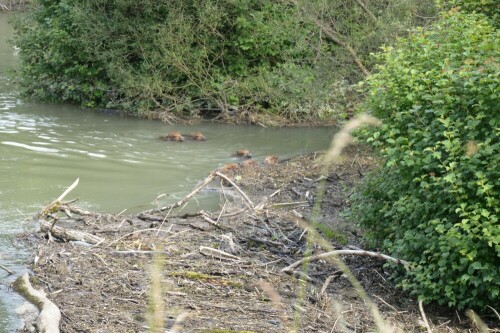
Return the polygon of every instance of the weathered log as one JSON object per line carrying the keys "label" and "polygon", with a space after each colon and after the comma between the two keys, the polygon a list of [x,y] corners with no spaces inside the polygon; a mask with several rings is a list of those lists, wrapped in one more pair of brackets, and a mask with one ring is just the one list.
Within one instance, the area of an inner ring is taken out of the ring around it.
{"label": "weathered log", "polygon": [[52,236],[64,241],[80,241],[85,242],[91,244],[98,244],[103,243],[104,239],[100,237],[84,232],[68,229],[61,227],[53,225],[45,220],[39,218],[40,228],[41,232],[50,232]]}
{"label": "weathered log", "polygon": [[38,332],[45,333],[60,333],[59,326],[61,318],[61,313],[58,307],[53,302],[48,299],[43,291],[39,291],[33,288],[30,282],[28,273],[25,273],[17,278],[13,285],[14,289],[25,298],[36,306],[40,311],[36,323]]}

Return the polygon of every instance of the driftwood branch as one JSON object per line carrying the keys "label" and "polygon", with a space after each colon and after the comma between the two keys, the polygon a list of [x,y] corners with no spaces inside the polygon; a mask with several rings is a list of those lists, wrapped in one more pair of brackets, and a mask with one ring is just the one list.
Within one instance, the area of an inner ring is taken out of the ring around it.
{"label": "driftwood branch", "polygon": [[194,188],[192,192],[187,195],[182,199],[176,203],[158,208],[148,210],[141,213],[136,216],[140,218],[149,214],[151,214],[165,211],[173,209],[179,207],[183,205],[187,202],[195,195],[199,192],[205,187],[213,180],[216,178],[216,172],[212,172],[196,187]]}
{"label": "driftwood branch", "polygon": [[37,324],[38,332],[45,333],[60,333],[59,326],[61,318],[61,313],[58,307],[46,297],[44,293],[33,288],[30,282],[28,272],[23,275],[18,277],[13,286],[16,291],[33,304],[36,305],[40,312],[37,319]]}
{"label": "driftwood branch", "polygon": [[466,316],[470,319],[470,320],[478,329],[481,333],[487,333],[491,332],[491,331],[484,321],[473,311],[474,310],[469,309],[465,311]]}
{"label": "driftwood branch", "polygon": [[485,305],[492,310],[496,315],[499,321],[500,321],[500,315],[498,311],[494,308],[488,305]]}
{"label": "driftwood branch", "polygon": [[169,233],[173,233],[169,230],[165,230],[156,228],[148,228],[150,229],[135,230],[132,232],[126,234],[111,242],[105,246],[106,248],[111,246],[111,245],[115,244],[121,240],[130,236],[134,234],[141,233],[139,232],[157,231],[157,234],[162,231],[162,232]]}
{"label": "driftwood branch", "polygon": [[14,274],[13,272],[6,267],[0,264],[0,268],[4,270],[10,275]]}
{"label": "driftwood branch", "polygon": [[42,209],[42,211],[38,214],[41,216],[45,215],[55,208],[58,208],[61,203],[62,200],[77,186],[79,182],[79,178],[77,178],[58,198]]}
{"label": "driftwood branch", "polygon": [[137,217],[144,220],[148,220],[152,218],[149,215],[160,212],[169,211],[175,208],[180,207],[187,203],[190,199],[204,188],[212,181],[216,178],[219,177],[223,179],[232,185],[239,193],[243,198],[250,209],[255,210],[253,203],[248,197],[233,181],[223,174],[216,170],[212,172],[198,185],[187,195],[179,201],[175,203],[165,206],[144,211],[138,214]]}
{"label": "driftwood branch", "polygon": [[432,331],[429,325],[425,312],[423,308],[423,304],[422,300],[419,300],[418,304],[419,306],[420,313],[423,320],[424,325],[428,333],[432,333]]}
{"label": "driftwood branch", "polygon": [[62,227],[56,226],[42,219],[39,220],[40,226],[40,230],[43,232],[49,232],[50,230],[51,235],[61,240],[66,241],[80,241],[85,242],[91,244],[97,244],[101,243],[105,240],[100,237],[84,232],[73,230],[67,229]]}
{"label": "driftwood branch", "polygon": [[252,210],[254,209],[254,205],[253,203],[248,197],[233,181],[223,174],[219,172],[214,173],[228,182],[240,193],[247,203]]}
{"label": "driftwood branch", "polygon": [[302,264],[327,258],[332,257],[336,257],[340,255],[356,255],[369,256],[383,259],[394,262],[398,264],[403,264],[407,270],[409,266],[409,262],[395,258],[376,252],[367,251],[363,250],[337,250],[329,252],[323,253],[317,255],[306,257],[282,269],[281,272],[289,273],[294,269]]}
{"label": "driftwood branch", "polygon": [[206,256],[209,256],[214,257],[220,259],[228,260],[241,261],[241,258],[228,253],[220,250],[208,247],[202,246],[200,246],[200,253]]}
{"label": "driftwood branch", "polygon": [[102,215],[97,213],[92,212],[76,207],[67,205],[66,203],[61,203],[59,207],[59,210],[64,211],[67,216],[71,218],[71,214],[76,214],[82,216],[91,216]]}

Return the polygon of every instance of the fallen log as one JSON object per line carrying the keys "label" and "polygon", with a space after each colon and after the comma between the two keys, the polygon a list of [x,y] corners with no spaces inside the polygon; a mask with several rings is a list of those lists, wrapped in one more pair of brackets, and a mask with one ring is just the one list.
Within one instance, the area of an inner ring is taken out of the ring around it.
{"label": "fallen log", "polygon": [[75,230],[68,229],[54,225],[43,219],[39,219],[40,231],[48,233],[49,232],[53,236],[63,241],[80,241],[95,245],[103,242],[105,239],[88,233]]}
{"label": "fallen log", "polygon": [[30,282],[28,273],[25,273],[17,278],[12,287],[20,294],[30,302],[34,304],[40,311],[36,323],[38,332],[45,333],[60,333],[59,326],[61,318],[61,313],[58,307],[53,302],[48,299],[43,291],[40,291],[33,288]]}

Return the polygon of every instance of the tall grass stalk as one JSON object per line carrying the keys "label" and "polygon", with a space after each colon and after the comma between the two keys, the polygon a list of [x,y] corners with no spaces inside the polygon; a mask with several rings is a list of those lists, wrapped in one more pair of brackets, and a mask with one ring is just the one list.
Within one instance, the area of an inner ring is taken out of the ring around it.
{"label": "tall grass stalk", "polygon": [[[322,174],[327,175],[329,164],[337,163],[344,148],[354,140],[350,132],[363,126],[370,125],[380,125],[380,120],[366,114],[362,114],[346,123],[340,131],[333,138],[331,145],[324,158],[323,165]],[[356,291],[358,295],[364,302],[372,315],[378,331],[386,333],[394,332],[394,329],[384,321],[377,307],[371,300],[362,286],[350,270],[347,265],[336,256],[332,256],[328,260],[342,271]],[[314,226],[319,215],[321,207],[320,207],[325,191],[325,180],[323,179],[318,185],[316,198],[311,215],[311,224],[304,221],[303,227],[308,227],[307,248],[306,252],[310,251],[312,244],[318,244],[328,251],[334,251],[333,246],[325,239],[321,236]],[[307,273],[307,265],[303,265],[304,273]]]}
{"label": "tall grass stalk", "polygon": [[153,263],[151,269],[151,282],[149,298],[149,314],[148,318],[149,326],[149,333],[163,333],[165,325],[164,320],[165,317],[163,296],[162,279],[163,261],[164,257],[161,251],[155,252]]}

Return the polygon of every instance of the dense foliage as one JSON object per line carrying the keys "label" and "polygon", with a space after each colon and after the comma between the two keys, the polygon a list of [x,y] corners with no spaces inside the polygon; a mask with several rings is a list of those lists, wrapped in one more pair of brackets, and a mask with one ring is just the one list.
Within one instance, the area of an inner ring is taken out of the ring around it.
{"label": "dense foliage", "polygon": [[444,2],[443,7],[447,9],[457,9],[466,13],[478,13],[486,15],[492,21],[489,21],[499,29],[500,23],[500,6],[497,0],[449,0]]}
{"label": "dense foliage", "polygon": [[368,229],[373,240],[394,255],[414,263],[413,269],[401,279],[401,284],[427,301],[433,300],[460,308],[470,307],[484,310],[486,305],[497,306],[500,295],[500,227],[498,219],[500,211],[500,119],[499,115],[500,97],[500,33],[485,16],[452,10],[430,29],[421,29],[402,40],[394,48],[388,47],[376,57],[382,63],[368,81],[369,94],[367,105],[384,123],[383,127],[366,133],[369,142],[381,152],[384,162],[380,170],[364,184],[356,199],[354,214],[364,227]]}
{"label": "dense foliage", "polygon": [[324,1],[218,0],[197,1],[193,0],[39,0],[33,10],[16,23],[17,36],[15,40],[22,60],[21,83],[26,95],[42,100],[75,102],[90,107],[95,106],[141,112],[157,110],[198,112],[202,110],[226,114],[236,111],[246,111],[283,114],[290,118],[329,117],[334,113],[346,112],[342,109],[349,101],[349,85],[364,78],[346,47],[326,38],[322,26],[334,27],[336,35],[358,52],[359,59],[372,67],[368,55],[382,44],[405,32],[406,28],[425,23],[420,17],[433,14],[432,0],[420,1],[393,0],[367,3],[365,10],[352,0],[326,5]]}

